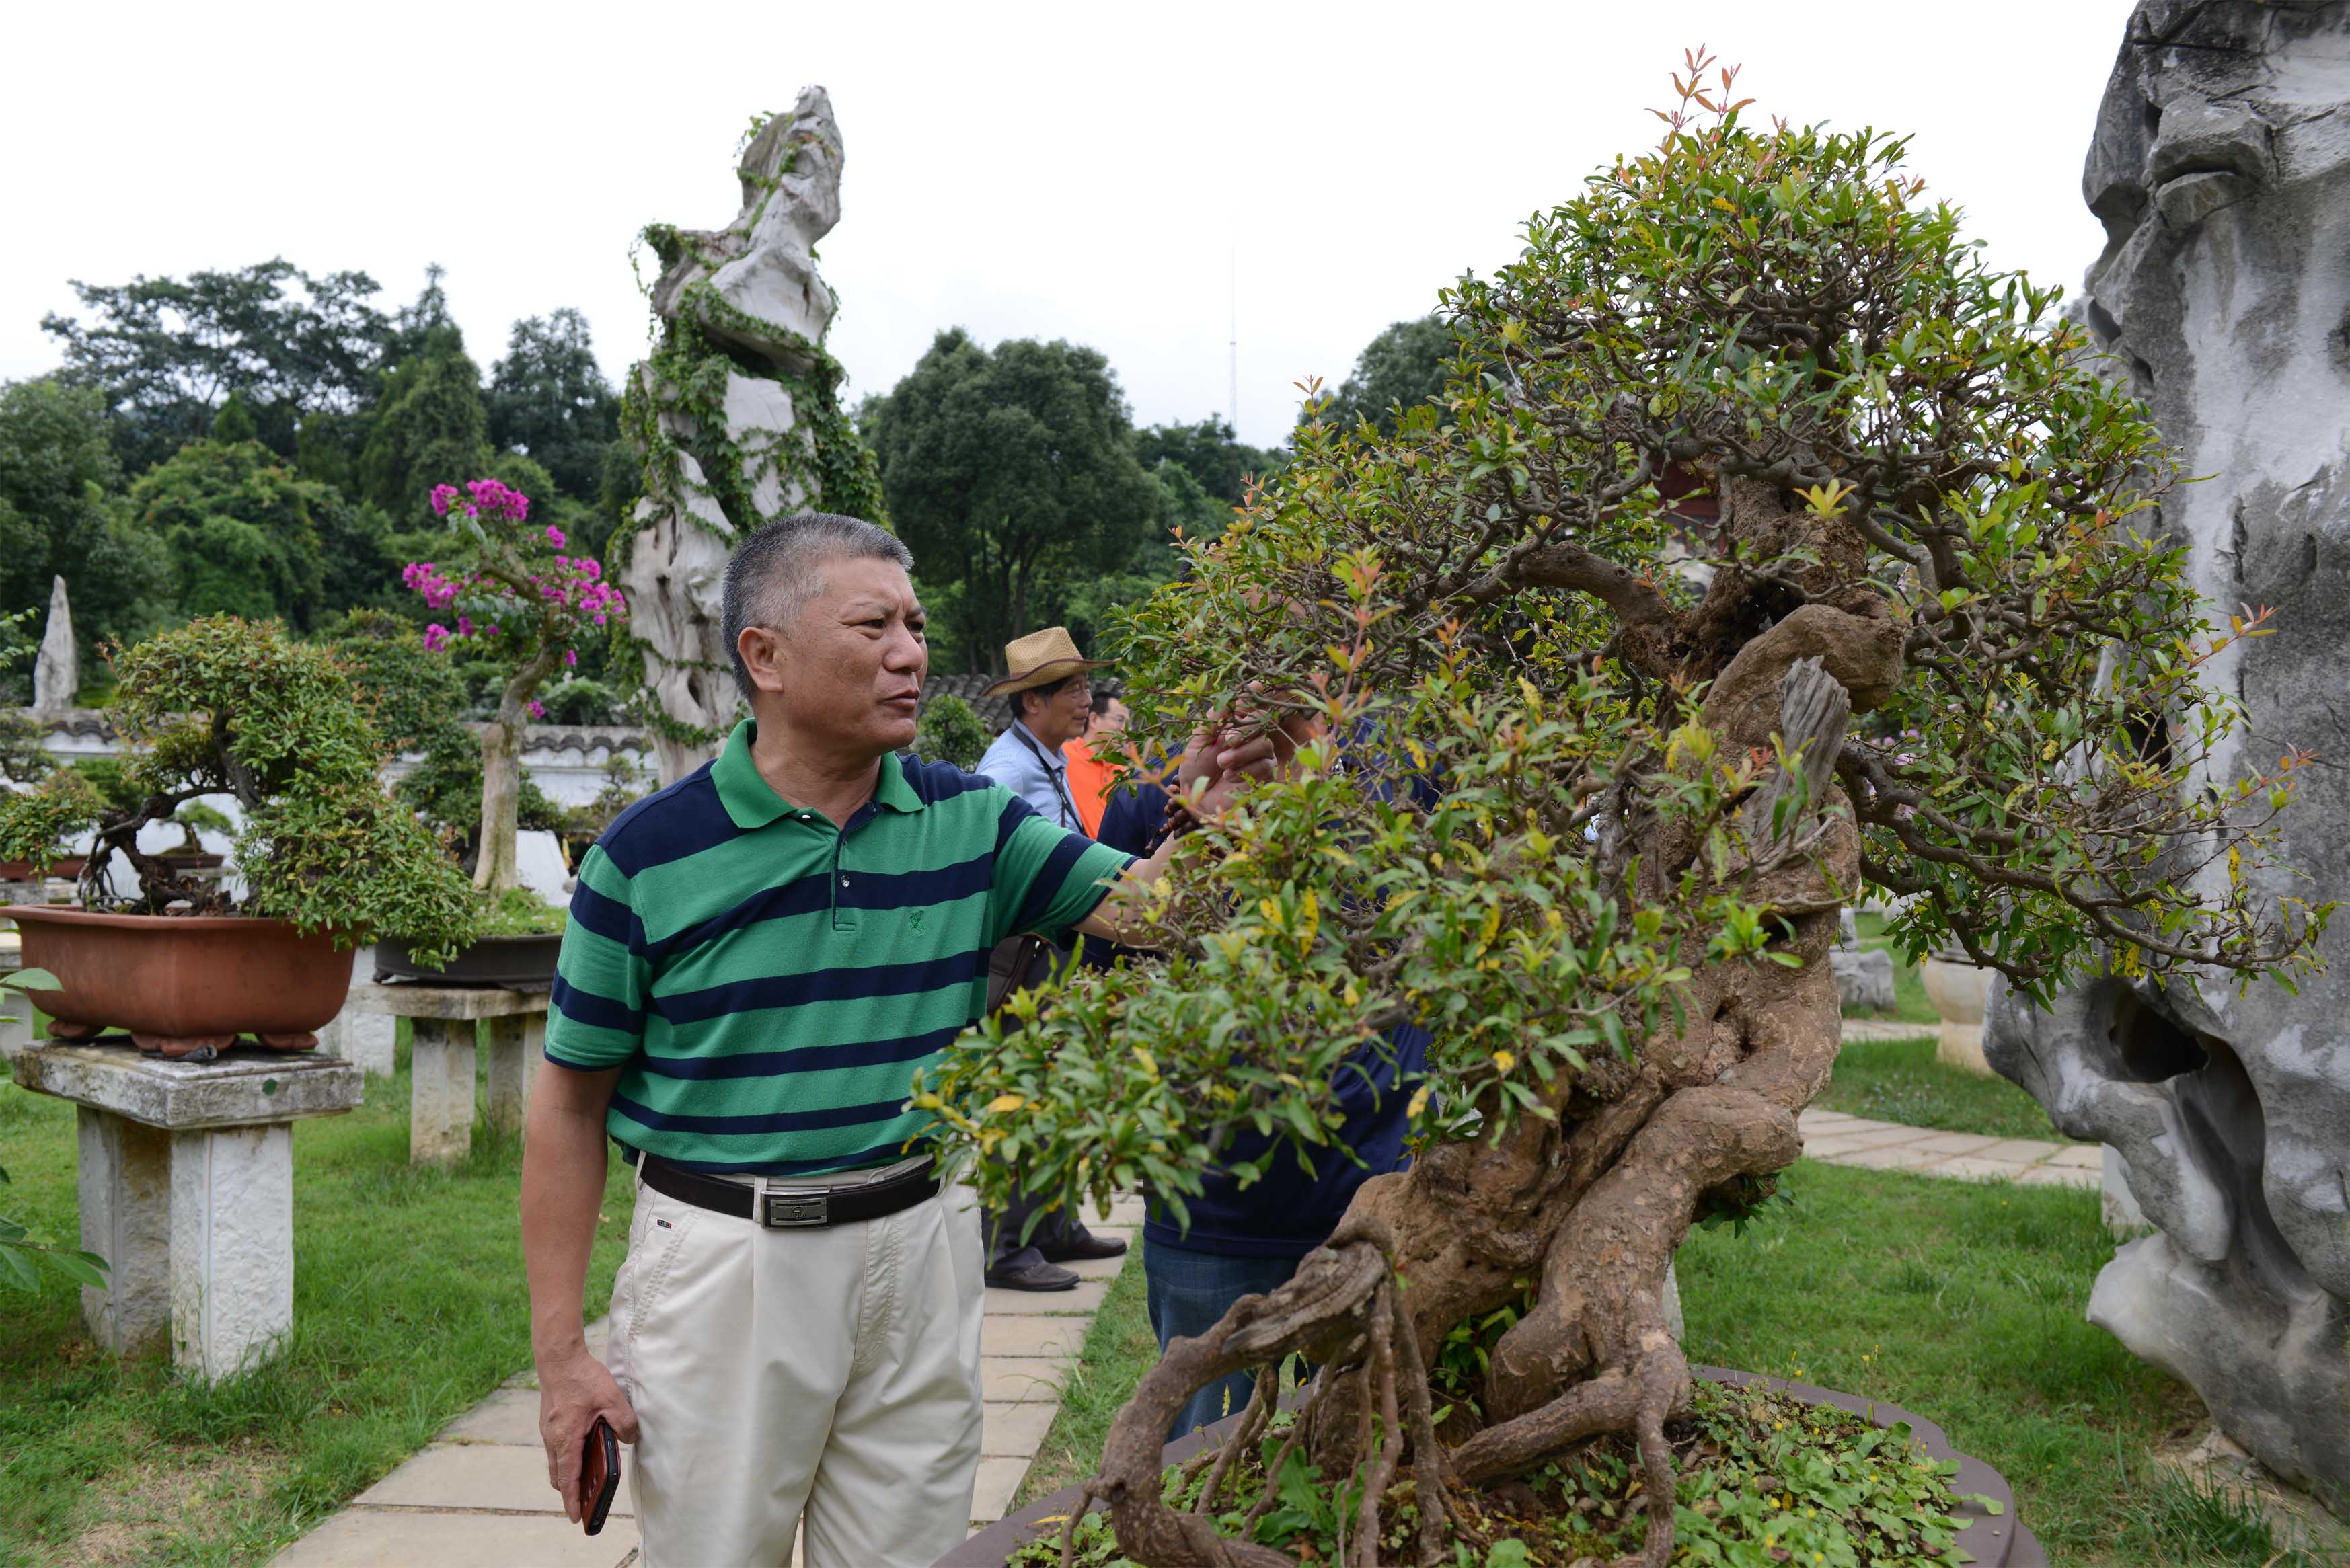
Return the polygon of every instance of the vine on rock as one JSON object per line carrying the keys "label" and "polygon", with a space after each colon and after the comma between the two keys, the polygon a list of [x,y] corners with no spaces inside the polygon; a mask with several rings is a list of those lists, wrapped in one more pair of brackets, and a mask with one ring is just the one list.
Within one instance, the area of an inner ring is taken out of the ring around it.
{"label": "vine on rock", "polygon": [[[877,464],[838,403],[844,371],[821,341],[838,303],[814,270],[814,243],[837,221],[841,140],[822,88],[808,88],[789,116],[756,116],[737,157],[743,207],[728,227],[710,233],[656,223],[642,232],[664,269],[648,294],[660,326],[657,344],[623,389],[622,430],[642,460],[645,496],[608,554],[615,577],[659,605],[628,634],[644,661],[647,688],[634,706],[660,744],[665,783],[725,735],[737,711],[729,659],[717,631],[717,585],[712,568],[744,531],[815,505],[885,522]],[[796,294],[781,298],[771,285],[775,275],[797,281]]]}
{"label": "vine on rock", "polygon": [[[1578,197],[1530,220],[1519,259],[1441,296],[1462,348],[1444,398],[1379,430],[1307,424],[1295,462],[1131,618],[1128,691],[1139,744],[1172,747],[1201,726],[1283,735],[1284,774],[1181,841],[1150,905],[1156,961],[1071,972],[963,1036],[914,1087],[992,1202],[1017,1170],[1030,1196],[1078,1204],[1141,1185],[1179,1226],[1218,1162],[1245,1184],[1277,1158],[1333,1158],[1342,1084],[1375,1067],[1399,1024],[1429,1031],[1427,1076],[1409,1091],[1417,1160],[1364,1182],[1338,1231],[1285,1284],[1168,1349],[1116,1423],[1091,1494],[1108,1502],[1121,1551],[1153,1568],[1289,1563],[1253,1538],[1262,1501],[1234,1535],[1166,1503],[1159,1456],[1170,1421],[1192,1389],[1256,1368],[1261,1426],[1266,1372],[1295,1354],[1319,1365],[1295,1437],[1324,1476],[1363,1482],[1343,1556],[1369,1564],[1408,1507],[1419,1563],[1451,1562],[1468,1490],[1504,1486],[1565,1449],[1603,1436],[1635,1446],[1648,1514],[1634,1562],[1663,1568],[1675,1546],[1672,1435],[1692,1380],[1661,1312],[1664,1273],[1693,1220],[1751,1209],[1801,1151],[1796,1117],[1826,1084],[1841,1033],[1829,957],[1840,909],[1866,886],[1909,896],[1892,929],[1914,951],[1950,940],[2032,996],[2108,966],[2236,984],[2308,971],[2330,905],[2303,901],[2269,852],[2301,756],[2269,774],[2211,777],[2207,763],[2243,717],[2196,673],[2219,646],[2264,630],[2255,611],[2215,630],[2171,549],[2133,521],[2174,474],[2142,410],[2082,362],[2080,332],[2052,319],[2056,292],[1987,268],[1883,135],[1747,124],[1729,72],[1692,56],[1659,146],[1600,171]],[[1523,1303],[1471,1382],[1478,1419],[1430,1423],[1427,1356],[1460,1325]],[[1679,498],[1711,493],[1716,515],[1694,520]],[[1235,1162],[1241,1132],[1271,1152]]]}

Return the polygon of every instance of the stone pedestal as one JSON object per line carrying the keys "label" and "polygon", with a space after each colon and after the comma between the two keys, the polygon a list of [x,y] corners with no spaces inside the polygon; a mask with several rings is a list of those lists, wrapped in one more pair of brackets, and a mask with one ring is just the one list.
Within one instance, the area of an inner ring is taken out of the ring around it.
{"label": "stone pedestal", "polygon": [[297,1119],[345,1112],[359,1105],[363,1075],[348,1062],[239,1047],[206,1064],[145,1056],[128,1045],[37,1044],[17,1053],[13,1072],[21,1086],[77,1103],[81,1246],[109,1260],[108,1286],[82,1291],[84,1317],[99,1344],[126,1355],[170,1353],[175,1365],[212,1380],[266,1360],[292,1324],[293,1297],[291,1123]]}
{"label": "stone pedestal", "polygon": [[355,984],[345,1008],[345,1021],[371,1012],[388,1019],[404,1016],[411,1021],[411,1162],[447,1162],[462,1158],[470,1151],[475,1116],[476,1023],[488,1020],[488,1119],[493,1127],[519,1135],[525,1123],[528,1096],[544,1048],[547,994],[500,989],[444,987],[405,982]]}
{"label": "stone pedestal", "polygon": [[[357,1064],[369,1076],[390,1077],[396,1071],[396,1019],[392,1014],[379,1011],[359,1009],[347,1001],[344,1010],[319,1033],[319,1051]],[[368,982],[375,969],[374,949],[359,949],[353,955],[355,986]]]}

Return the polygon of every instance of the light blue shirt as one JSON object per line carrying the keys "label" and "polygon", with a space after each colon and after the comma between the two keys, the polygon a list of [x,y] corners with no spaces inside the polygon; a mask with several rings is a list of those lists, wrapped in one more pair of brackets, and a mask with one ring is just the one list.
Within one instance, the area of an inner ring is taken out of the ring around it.
{"label": "light blue shirt", "polygon": [[1017,795],[1046,821],[1080,833],[1086,832],[1068,789],[1066,759],[1058,748],[1045,746],[1017,719],[993,742],[973,771]]}

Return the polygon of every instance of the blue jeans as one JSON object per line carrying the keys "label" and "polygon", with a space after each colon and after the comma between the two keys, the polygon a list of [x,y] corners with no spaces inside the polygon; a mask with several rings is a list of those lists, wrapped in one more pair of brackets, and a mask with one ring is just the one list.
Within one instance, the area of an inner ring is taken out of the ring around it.
{"label": "blue jeans", "polygon": [[[1197,1337],[1216,1324],[1237,1300],[1247,1294],[1270,1293],[1294,1276],[1298,1259],[1226,1256],[1172,1246],[1145,1235],[1143,1251],[1149,1318],[1161,1352],[1176,1337]],[[1251,1375],[1236,1373],[1195,1391],[1167,1434],[1170,1441],[1243,1409],[1254,1387]]]}

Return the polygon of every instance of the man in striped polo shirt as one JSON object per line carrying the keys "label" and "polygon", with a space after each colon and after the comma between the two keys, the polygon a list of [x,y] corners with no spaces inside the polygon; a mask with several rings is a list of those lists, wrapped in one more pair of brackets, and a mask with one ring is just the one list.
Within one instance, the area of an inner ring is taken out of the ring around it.
{"label": "man in striped polo shirt", "polygon": [[[982,1012],[989,949],[1014,932],[1118,934],[1138,885],[1156,879],[1167,850],[1140,862],[1045,820],[998,784],[894,754],[911,740],[928,653],[904,546],[870,523],[806,514],[749,535],[728,566],[723,616],[750,713],[714,763],[623,813],[583,858],[550,1011],[546,1071],[535,1085],[523,1174],[522,1220],[550,1479],[576,1519],[582,1443],[598,1415],[638,1449],[631,1476],[645,1568],[785,1563],[804,1516],[808,1568],[927,1564],[964,1537],[980,1445],[981,1236],[969,1190],[941,1188],[922,1146],[926,1117],[905,1107],[911,1075]],[[606,1170],[607,1133],[636,1160],[638,1183],[629,1252],[613,1290],[609,1371],[585,1349],[581,1296]],[[1210,813],[1247,779],[1271,772],[1270,742],[1194,745],[1183,771]]]}

